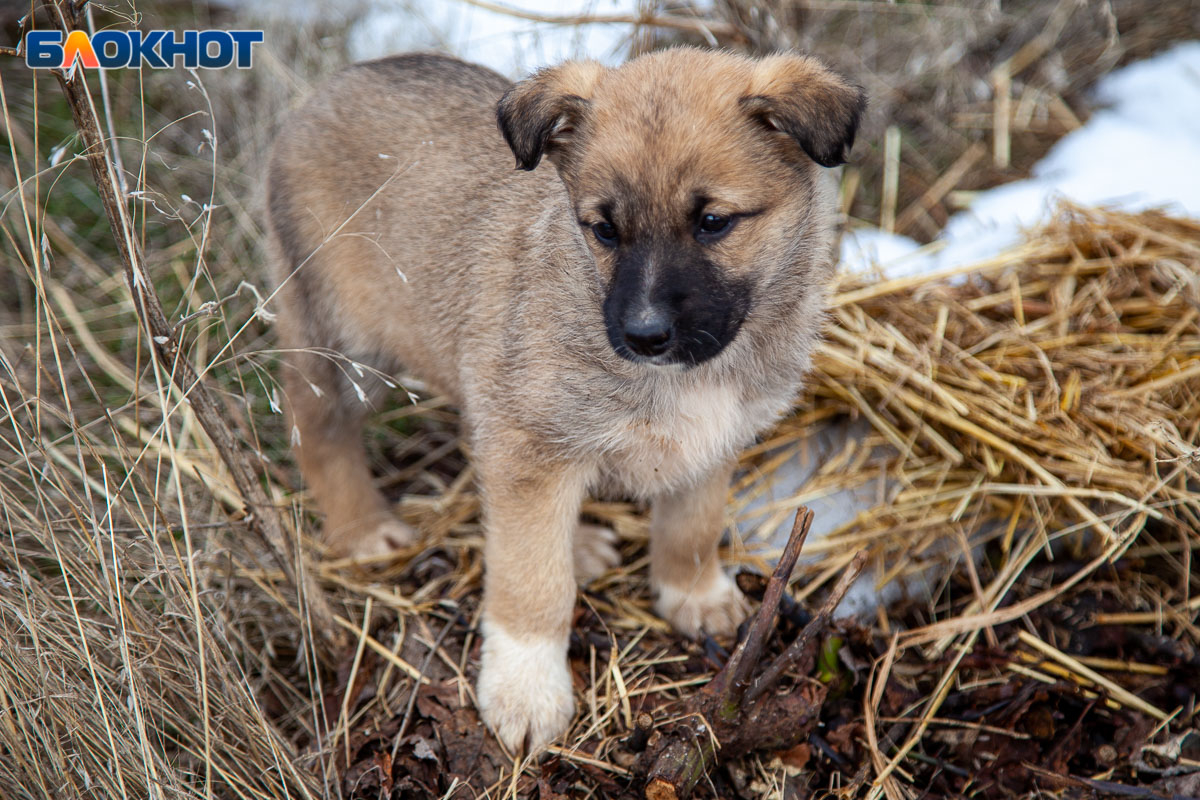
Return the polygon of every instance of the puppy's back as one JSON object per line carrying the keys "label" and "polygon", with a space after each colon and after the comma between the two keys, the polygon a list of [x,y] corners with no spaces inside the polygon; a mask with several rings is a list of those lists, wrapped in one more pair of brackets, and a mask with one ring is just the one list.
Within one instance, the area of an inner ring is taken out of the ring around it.
{"label": "puppy's back", "polygon": [[[273,271],[285,309],[284,331],[292,346],[328,347],[390,371],[400,362],[455,395],[458,382],[445,365],[457,363],[457,346],[470,322],[455,311],[476,280],[477,248],[465,239],[464,222],[497,215],[497,190],[515,181],[529,183],[530,175],[513,171],[512,156],[495,124],[495,104],[510,82],[488,69],[435,54],[407,54],[354,65],[334,76],[284,122],[273,147],[268,172],[268,205]],[[515,196],[510,185],[503,196]]]}

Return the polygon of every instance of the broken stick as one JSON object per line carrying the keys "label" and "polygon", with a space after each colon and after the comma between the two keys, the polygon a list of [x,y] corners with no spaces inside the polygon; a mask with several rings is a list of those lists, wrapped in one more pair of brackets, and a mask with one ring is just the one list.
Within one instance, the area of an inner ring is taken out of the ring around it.
{"label": "broken stick", "polygon": [[732,758],[756,750],[783,750],[804,741],[817,723],[827,689],[819,682],[807,680],[784,692],[767,692],[779,687],[785,673],[807,674],[812,669],[819,635],[827,629],[832,614],[866,564],[866,551],[859,552],[847,567],[816,616],[808,623],[795,640],[758,675],[753,676],[765,645],[776,626],[780,604],[813,519],[810,509],[798,509],[791,534],[764,593],[763,601],[744,638],[715,677],[689,701],[678,721],[665,730],[652,733],[634,771],[646,777],[645,796],[649,800],[684,800],[721,757]]}

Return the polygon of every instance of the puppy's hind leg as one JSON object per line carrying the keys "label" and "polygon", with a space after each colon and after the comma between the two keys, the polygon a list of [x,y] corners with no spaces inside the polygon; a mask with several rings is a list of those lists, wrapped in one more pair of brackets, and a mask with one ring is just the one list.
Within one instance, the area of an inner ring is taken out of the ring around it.
{"label": "puppy's hind leg", "polygon": [[388,553],[411,544],[416,539],[413,530],[394,517],[385,498],[374,486],[363,442],[363,422],[369,410],[365,393],[360,397],[342,370],[348,368],[339,356],[295,349],[286,356],[285,379],[289,417],[294,428],[293,445],[303,476],[325,517],[323,536],[335,557],[364,558]]}

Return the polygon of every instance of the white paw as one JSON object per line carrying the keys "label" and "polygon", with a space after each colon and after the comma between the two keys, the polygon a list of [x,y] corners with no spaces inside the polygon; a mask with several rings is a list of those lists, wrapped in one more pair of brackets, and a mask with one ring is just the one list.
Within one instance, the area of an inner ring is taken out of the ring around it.
{"label": "white paw", "polygon": [[616,534],[612,529],[603,526],[580,523],[575,532],[574,547],[574,563],[576,582],[582,586],[601,576],[607,571],[616,567],[621,563],[621,556],[616,546],[618,539]]}
{"label": "white paw", "polygon": [[416,543],[417,534],[411,527],[389,515],[374,523],[358,523],[361,532],[353,538],[346,536],[334,544],[334,551],[338,556],[353,559],[378,561]]}
{"label": "white paw", "polygon": [[566,731],[574,714],[573,686],[567,663],[567,639],[536,637],[518,639],[510,636],[496,625],[485,625],[481,667],[477,688],[477,697],[482,718],[495,735],[512,754],[523,748],[527,754],[537,751]]}
{"label": "white paw", "polygon": [[655,604],[655,611],[680,632],[689,636],[696,636],[702,631],[713,636],[729,636],[735,633],[739,624],[749,615],[750,607],[733,580],[723,572],[719,572],[719,577],[704,588],[679,588],[667,585],[657,586],[658,598]]}

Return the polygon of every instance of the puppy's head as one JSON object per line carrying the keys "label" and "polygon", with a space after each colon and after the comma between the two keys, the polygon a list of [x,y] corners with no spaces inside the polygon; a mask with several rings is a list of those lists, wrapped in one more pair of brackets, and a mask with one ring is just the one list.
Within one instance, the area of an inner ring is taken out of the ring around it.
{"label": "puppy's head", "polygon": [[656,364],[696,365],[719,355],[749,318],[779,316],[827,278],[830,209],[818,176],[821,168],[841,164],[852,144],[865,101],[863,92],[809,57],[781,54],[756,61],[726,53],[680,48],[647,55],[611,70],[593,62],[572,62],[540,72],[511,88],[498,104],[499,125],[521,168],[531,170],[546,156],[558,168],[606,288],[602,312],[612,347],[624,358]]}

